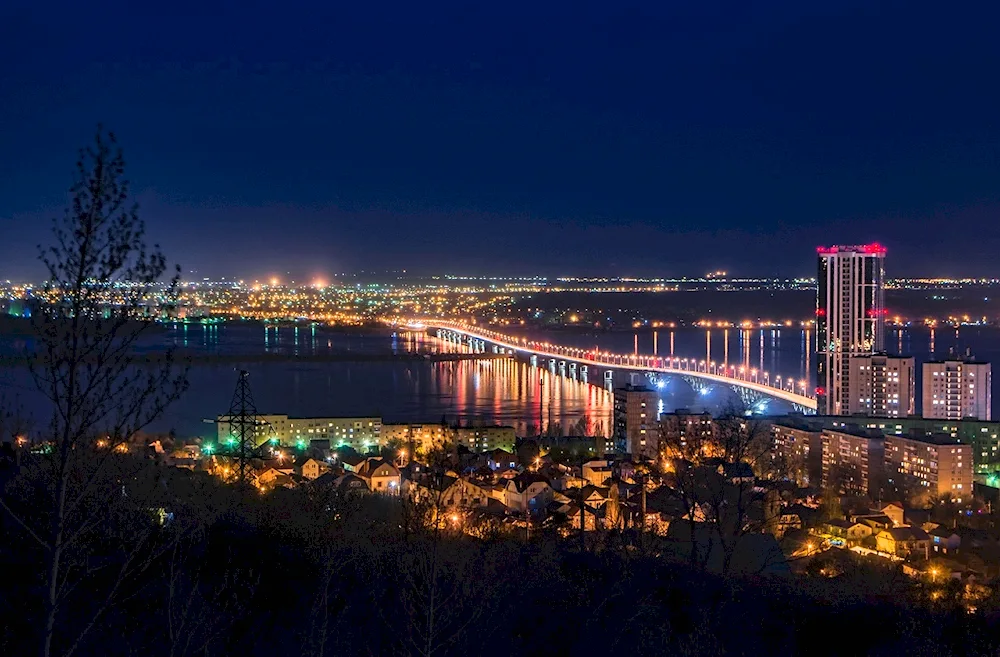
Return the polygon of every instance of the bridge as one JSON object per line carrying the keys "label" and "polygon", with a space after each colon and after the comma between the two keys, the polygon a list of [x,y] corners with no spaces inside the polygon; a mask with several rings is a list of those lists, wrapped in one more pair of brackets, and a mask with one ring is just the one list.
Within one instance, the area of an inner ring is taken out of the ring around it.
{"label": "bridge", "polygon": [[797,410],[804,412],[816,412],[818,400],[806,394],[807,381],[771,376],[768,372],[741,365],[719,364],[696,359],[628,354],[617,354],[597,349],[584,349],[531,340],[524,337],[508,335],[482,327],[447,320],[423,319],[406,323],[407,328],[414,330],[427,330],[444,339],[469,345],[475,350],[485,353],[487,345],[491,345],[494,353],[521,354],[527,356],[534,366],[547,359],[550,370],[589,382],[590,368],[604,370],[604,382],[610,387],[614,371],[634,372],[642,374],[657,384],[659,374],[679,376],[704,392],[712,383],[728,386],[736,391],[748,407],[763,398],[773,398],[788,402]]}

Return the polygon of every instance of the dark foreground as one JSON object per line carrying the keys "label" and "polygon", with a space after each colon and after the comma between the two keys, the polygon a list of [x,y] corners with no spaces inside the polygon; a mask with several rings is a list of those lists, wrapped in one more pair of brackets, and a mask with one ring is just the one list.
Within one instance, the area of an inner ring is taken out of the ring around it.
{"label": "dark foreground", "polygon": [[[582,553],[578,541],[545,529],[534,530],[526,542],[522,531],[487,522],[462,527],[434,521],[434,510],[374,496],[340,496],[336,491],[307,488],[241,495],[204,474],[124,462],[113,474],[124,485],[84,501],[89,519],[74,546],[68,578],[74,586],[58,616],[51,654],[124,655],[437,655],[996,655],[1000,649],[1000,600],[995,591],[971,613],[960,603],[960,590],[932,600],[918,584],[895,570],[862,564],[839,569],[837,576],[721,577],[669,561],[655,539],[633,535],[597,535]],[[46,554],[4,514],[0,550],[2,561],[0,655],[38,655],[44,609],[41,574]],[[23,509],[35,499],[30,484],[7,477],[4,500]]]}

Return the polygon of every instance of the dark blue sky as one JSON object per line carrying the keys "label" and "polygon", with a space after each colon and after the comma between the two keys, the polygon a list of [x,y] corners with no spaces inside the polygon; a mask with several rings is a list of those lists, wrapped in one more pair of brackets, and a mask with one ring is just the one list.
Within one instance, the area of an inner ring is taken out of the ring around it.
{"label": "dark blue sky", "polygon": [[889,246],[889,275],[1000,275],[1000,9],[995,2],[712,2],[294,2],[58,2],[3,0],[0,11],[0,277],[36,277],[35,245],[47,238],[47,220],[64,205],[77,149],[89,139],[98,120],[119,134],[143,217],[170,257],[201,276],[261,277],[291,271],[296,278],[379,267],[438,273],[684,275],[720,268],[746,275],[812,275],[816,244],[878,240]]}

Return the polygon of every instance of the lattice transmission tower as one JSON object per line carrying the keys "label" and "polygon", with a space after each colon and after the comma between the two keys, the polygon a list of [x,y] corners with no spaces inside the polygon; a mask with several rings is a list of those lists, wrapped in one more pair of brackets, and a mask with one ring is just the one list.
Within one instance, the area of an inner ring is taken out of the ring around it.
{"label": "lattice transmission tower", "polygon": [[247,475],[254,459],[263,459],[268,443],[266,439],[258,445],[257,440],[260,434],[266,429],[265,435],[271,436],[275,435],[274,429],[257,412],[249,382],[249,371],[240,370],[238,379],[228,414],[218,418],[218,424],[229,424],[229,436],[219,448],[219,455],[228,457],[238,464],[237,475],[239,484],[244,487],[247,483]]}

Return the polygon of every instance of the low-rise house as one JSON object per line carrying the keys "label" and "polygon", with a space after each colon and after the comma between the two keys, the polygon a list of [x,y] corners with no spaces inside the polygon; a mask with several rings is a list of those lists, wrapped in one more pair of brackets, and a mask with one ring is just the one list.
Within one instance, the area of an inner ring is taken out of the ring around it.
{"label": "low-rise house", "polygon": [[363,456],[354,454],[349,454],[340,458],[340,461],[345,471],[352,472],[356,474],[360,471],[367,461],[367,458]]}
{"label": "low-rise house", "polygon": [[291,469],[284,470],[273,467],[267,467],[257,475],[257,481],[258,485],[268,488],[284,487],[291,488],[296,487],[296,482],[291,473]]}
{"label": "low-rise house", "polygon": [[784,510],[778,517],[776,521],[775,532],[775,536],[780,539],[789,531],[802,529],[802,522],[800,517],[795,513]]}
{"label": "low-rise house", "polygon": [[588,480],[568,472],[559,475],[550,479],[550,483],[554,489],[563,491],[581,488],[590,484]]}
{"label": "low-rise house", "polygon": [[876,534],[876,546],[879,551],[888,553],[902,558],[913,557],[927,559],[929,555],[930,538],[927,533],[918,527],[905,526],[884,529]]}
{"label": "low-rise house", "polygon": [[931,542],[931,548],[935,553],[946,554],[951,554],[958,550],[961,544],[961,537],[954,530],[941,526],[937,526],[927,531]]}
{"label": "low-rise house", "polygon": [[748,484],[752,484],[757,480],[750,465],[744,462],[735,463],[723,462],[718,467],[718,472],[731,484],[737,485]]}
{"label": "low-rise house", "polygon": [[380,459],[368,459],[357,474],[366,480],[372,492],[394,495],[400,495],[401,473],[391,462]]}
{"label": "low-rise house", "polygon": [[514,479],[516,477],[521,474],[520,471],[515,468],[508,468],[497,471],[497,477],[502,480]]}
{"label": "low-rise house", "polygon": [[893,523],[893,526],[901,526],[907,524],[904,519],[904,508],[901,504],[894,502],[887,504],[880,510],[882,514],[890,518]]}
{"label": "low-rise house", "polygon": [[848,544],[854,545],[873,535],[875,531],[870,525],[859,522],[844,520],[829,520],[820,526],[821,531],[831,537],[842,540]]}
{"label": "low-rise house", "polygon": [[881,513],[875,514],[860,514],[851,516],[852,521],[862,523],[867,525],[877,532],[883,530],[892,528],[896,526],[891,518]]}
{"label": "low-rise house", "polygon": [[[583,509],[583,519],[584,531],[593,531],[604,526],[604,513],[603,509],[595,509],[585,505]],[[567,528],[571,530],[579,530],[581,522],[580,517],[581,509],[578,503],[574,502],[560,508],[559,512],[565,516]]]}
{"label": "low-rise house", "polygon": [[519,464],[517,455],[502,449],[495,449],[486,453],[486,461],[489,468],[494,471],[512,469],[516,469]]}
{"label": "low-rise house", "polygon": [[[331,482],[336,491],[342,495],[361,494],[370,492],[367,481],[353,473],[347,473],[333,478]],[[328,475],[321,475],[322,479]]]}
{"label": "low-rise house", "polygon": [[490,493],[488,489],[462,478],[448,478],[451,482],[441,493],[440,499],[443,506],[455,506],[465,508],[475,508],[488,506],[490,498]]}
{"label": "low-rise house", "polygon": [[308,458],[297,467],[302,477],[308,480],[314,480],[328,470],[328,465],[325,463],[313,458]]}
{"label": "low-rise house", "polygon": [[499,485],[501,486],[499,499],[509,509],[516,512],[540,512],[545,509],[548,503],[552,500],[553,490],[545,478],[531,473],[524,473],[512,479],[502,481]]}
{"label": "low-rise house", "polygon": [[588,485],[581,489],[581,493],[584,498],[584,503],[591,508],[596,509],[603,507],[608,499],[610,488]]}
{"label": "low-rise house", "polygon": [[583,464],[582,469],[582,477],[595,486],[602,486],[613,474],[612,468],[608,460],[594,460]]}

